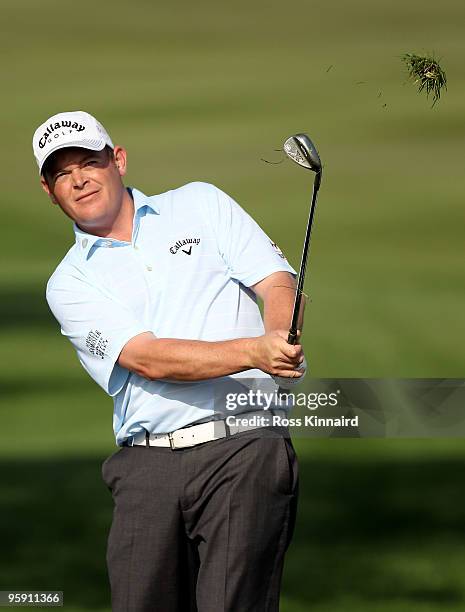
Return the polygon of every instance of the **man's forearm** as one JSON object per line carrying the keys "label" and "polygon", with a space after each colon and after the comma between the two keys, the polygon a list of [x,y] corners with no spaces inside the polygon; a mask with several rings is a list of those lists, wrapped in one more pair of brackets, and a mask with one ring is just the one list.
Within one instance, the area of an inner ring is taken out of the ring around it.
{"label": "man's forearm", "polygon": [[284,332],[266,334],[262,336],[214,342],[182,339],[156,338],[151,332],[145,332],[133,338],[125,345],[118,359],[119,365],[138,374],[143,377],[152,380],[161,379],[179,381],[191,381],[204,380],[229,375],[242,371],[256,368],[274,375],[295,377],[295,369],[301,361],[300,349],[287,344]]}
{"label": "man's forearm", "polygon": [[157,338],[148,346],[144,359],[142,375],[151,379],[166,379],[182,381],[193,381],[225,376],[249,369],[254,367],[252,360],[254,338],[245,338],[226,341],[209,342],[205,341]]}
{"label": "man's forearm", "polygon": [[[266,333],[278,330],[289,330],[291,322],[295,298],[296,281],[289,273],[277,273],[266,279],[268,284],[262,287],[260,296],[263,301],[264,309],[264,324]],[[302,329],[303,321],[303,313],[305,305],[305,299],[303,296],[298,324],[298,329]]]}
{"label": "man's forearm", "polygon": [[295,290],[289,283],[289,286],[278,286],[270,288],[267,293],[263,303],[264,324],[266,333],[277,330],[288,330],[290,326],[294,302]]}

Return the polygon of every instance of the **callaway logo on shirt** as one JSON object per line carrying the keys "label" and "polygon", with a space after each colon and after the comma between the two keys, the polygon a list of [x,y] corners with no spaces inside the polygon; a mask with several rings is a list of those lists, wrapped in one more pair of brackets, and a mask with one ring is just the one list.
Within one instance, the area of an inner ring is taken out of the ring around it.
{"label": "callaway logo on shirt", "polygon": [[188,238],[177,241],[169,250],[172,254],[176,254],[180,250],[187,255],[191,255],[192,249],[192,245],[198,245],[200,242],[200,238]]}

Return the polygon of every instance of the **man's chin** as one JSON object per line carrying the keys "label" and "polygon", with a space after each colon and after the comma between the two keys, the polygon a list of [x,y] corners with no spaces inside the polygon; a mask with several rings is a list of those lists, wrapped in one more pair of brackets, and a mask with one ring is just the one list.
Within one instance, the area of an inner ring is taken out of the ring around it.
{"label": "man's chin", "polygon": [[103,232],[108,225],[108,221],[104,215],[97,217],[94,215],[82,215],[82,213],[79,217],[74,219],[79,228],[88,233],[98,235],[102,235]]}

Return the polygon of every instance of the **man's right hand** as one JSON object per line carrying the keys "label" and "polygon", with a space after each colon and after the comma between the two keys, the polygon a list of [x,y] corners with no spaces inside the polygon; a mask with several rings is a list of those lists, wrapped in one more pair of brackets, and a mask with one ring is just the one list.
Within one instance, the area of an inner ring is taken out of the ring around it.
{"label": "man's right hand", "polygon": [[304,372],[296,370],[303,361],[304,356],[301,344],[291,345],[287,343],[288,332],[284,330],[276,330],[253,339],[251,351],[251,355],[253,367],[261,370],[274,376],[278,376],[290,378],[298,378],[302,376]]}

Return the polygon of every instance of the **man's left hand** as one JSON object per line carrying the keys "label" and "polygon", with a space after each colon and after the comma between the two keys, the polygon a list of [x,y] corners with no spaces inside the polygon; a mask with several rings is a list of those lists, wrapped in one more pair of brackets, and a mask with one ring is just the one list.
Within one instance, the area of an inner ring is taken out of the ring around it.
{"label": "man's left hand", "polygon": [[302,376],[296,378],[288,377],[272,376],[273,380],[282,388],[291,388],[296,385],[300,383],[305,378],[307,370],[307,363],[305,357],[303,361],[296,370],[300,372],[304,371],[303,372]]}

